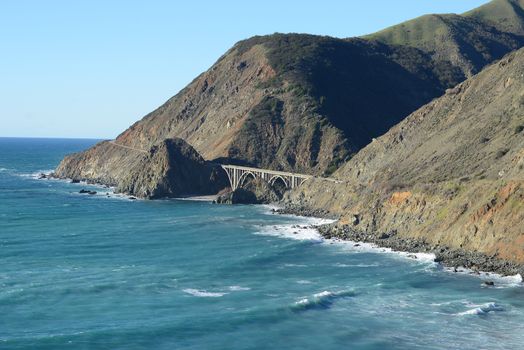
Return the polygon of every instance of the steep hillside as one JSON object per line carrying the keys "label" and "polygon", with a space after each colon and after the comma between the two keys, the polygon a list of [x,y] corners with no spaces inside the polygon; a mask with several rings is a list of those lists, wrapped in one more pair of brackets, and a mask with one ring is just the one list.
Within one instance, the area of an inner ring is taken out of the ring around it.
{"label": "steep hillside", "polygon": [[432,60],[428,55],[414,48],[395,47],[359,39],[347,40],[299,34],[276,34],[271,36],[255,37],[238,43],[214,65],[173,98],[124,132],[113,143],[105,142],[86,152],[67,158],[60,167],[60,176],[101,180],[119,184],[126,172],[121,162],[133,164],[142,150],[148,150],[165,139],[177,137],[187,140],[206,160],[218,160],[307,173],[321,174],[332,171],[343,161],[414,110],[463,79],[461,72],[449,63]]}
{"label": "steep hillside", "polygon": [[420,239],[430,244],[477,252],[524,264],[524,48],[511,54],[412,114],[381,137],[374,140],[333,175],[341,181],[337,184],[316,180],[292,193],[288,200],[294,206],[325,210],[342,217],[341,224],[348,223],[354,230],[375,235],[391,232],[405,239]]}
{"label": "steep hillside", "polygon": [[496,0],[463,15],[448,14],[440,15],[426,15],[367,36],[366,38],[394,45],[403,45],[418,48],[430,54],[436,59],[449,61],[460,68],[467,77],[478,72],[487,64],[524,45],[524,10],[521,2],[512,0]]}

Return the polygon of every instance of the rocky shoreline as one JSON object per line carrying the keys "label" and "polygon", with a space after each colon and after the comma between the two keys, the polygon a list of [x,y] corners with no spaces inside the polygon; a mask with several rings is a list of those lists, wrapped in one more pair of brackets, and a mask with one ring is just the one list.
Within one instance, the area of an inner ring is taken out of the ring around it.
{"label": "rocky shoreline", "polygon": [[[481,253],[468,251],[461,249],[453,249],[446,246],[432,245],[421,239],[401,237],[397,232],[367,232],[356,230],[350,225],[340,225],[335,222],[330,224],[314,226],[325,239],[336,239],[355,242],[370,243],[383,248],[389,248],[395,251],[413,253],[431,253],[436,256],[435,261],[447,267],[453,268],[455,272],[459,272],[463,268],[471,270],[474,274],[480,274],[480,272],[490,272],[499,274],[503,276],[511,276],[519,274],[524,277],[524,265],[521,265]],[[334,219],[334,216],[323,210],[313,210],[303,207],[288,207],[274,210],[275,213],[281,214]]]}
{"label": "rocky shoreline", "polygon": [[[378,247],[389,248],[395,251],[414,253],[432,253],[436,256],[435,261],[445,266],[453,268],[457,273],[462,268],[470,269],[473,273],[491,272],[506,276],[519,274],[524,277],[524,266],[481,253],[468,251],[461,249],[454,249],[444,246],[432,245],[421,239],[402,237],[395,232],[380,233],[376,232],[366,232],[356,229],[350,225],[341,225],[336,223],[314,226],[324,239],[334,239],[364,243],[372,243]],[[294,206],[288,205],[282,208],[272,210],[275,214],[290,215],[336,220],[339,218],[323,209],[312,209],[302,206]],[[39,179],[54,179],[68,180],[57,176],[53,173],[48,174],[40,174]],[[107,187],[107,185],[88,180],[87,184],[101,185]],[[90,193],[83,189],[79,193]],[[79,181],[70,180],[77,184]],[[136,199],[134,196],[129,198]]]}

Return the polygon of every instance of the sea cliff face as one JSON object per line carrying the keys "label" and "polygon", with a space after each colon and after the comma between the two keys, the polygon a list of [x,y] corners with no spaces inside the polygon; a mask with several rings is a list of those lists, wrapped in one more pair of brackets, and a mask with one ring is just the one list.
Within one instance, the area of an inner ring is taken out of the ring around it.
{"label": "sea cliff face", "polygon": [[188,144],[183,139],[167,139],[145,151],[122,146],[114,142],[104,141],[87,151],[67,156],[55,171],[54,176],[76,180],[85,180],[115,186],[117,192],[127,193],[138,197],[150,199],[191,195],[213,194],[227,186],[227,179],[217,167],[209,164]]}
{"label": "sea cliff face", "polygon": [[408,239],[420,239],[430,244],[478,252],[507,261],[524,264],[524,48],[509,55],[460,85],[447,91],[445,95],[418,110],[366,147],[333,175],[340,183],[328,182],[318,179],[290,193],[286,199],[290,207],[327,211],[340,217],[339,225],[348,225],[352,230],[377,235],[393,232],[396,236]]}

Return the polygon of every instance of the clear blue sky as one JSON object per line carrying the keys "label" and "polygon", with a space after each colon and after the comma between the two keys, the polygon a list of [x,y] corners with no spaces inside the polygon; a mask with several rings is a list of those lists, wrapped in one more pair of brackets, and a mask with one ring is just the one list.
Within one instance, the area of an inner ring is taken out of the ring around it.
{"label": "clear blue sky", "polygon": [[460,13],[487,2],[487,0],[336,0],[309,1],[305,0],[227,1],[161,1],[33,0],[5,0],[0,3],[0,136],[113,138],[131,124],[163,103],[216,61],[218,57],[239,40],[255,35],[283,32],[309,33],[343,37],[363,35],[427,13]]}

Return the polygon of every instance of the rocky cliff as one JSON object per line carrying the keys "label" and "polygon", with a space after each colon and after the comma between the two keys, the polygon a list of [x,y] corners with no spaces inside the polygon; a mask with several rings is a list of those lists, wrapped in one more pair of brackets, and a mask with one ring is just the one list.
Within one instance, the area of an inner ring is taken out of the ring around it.
{"label": "rocky cliff", "polygon": [[291,193],[286,200],[291,207],[326,211],[341,218],[340,225],[346,225],[352,231],[378,236],[385,234],[392,234],[405,240],[419,240],[433,247],[445,247],[472,252],[477,252],[506,261],[524,264],[524,48],[509,55],[410,115],[384,135],[374,140],[333,175],[341,182],[337,184],[317,179]]}
{"label": "rocky cliff", "polygon": [[[150,199],[194,195],[214,194],[228,185],[227,180],[218,168],[209,164],[188,144],[183,139],[165,139],[165,140],[145,151],[123,147],[114,143],[106,141],[100,143],[88,151],[67,156],[55,171],[54,176],[79,180],[84,180],[116,186],[116,191]],[[107,156],[100,158],[101,154]]]}

